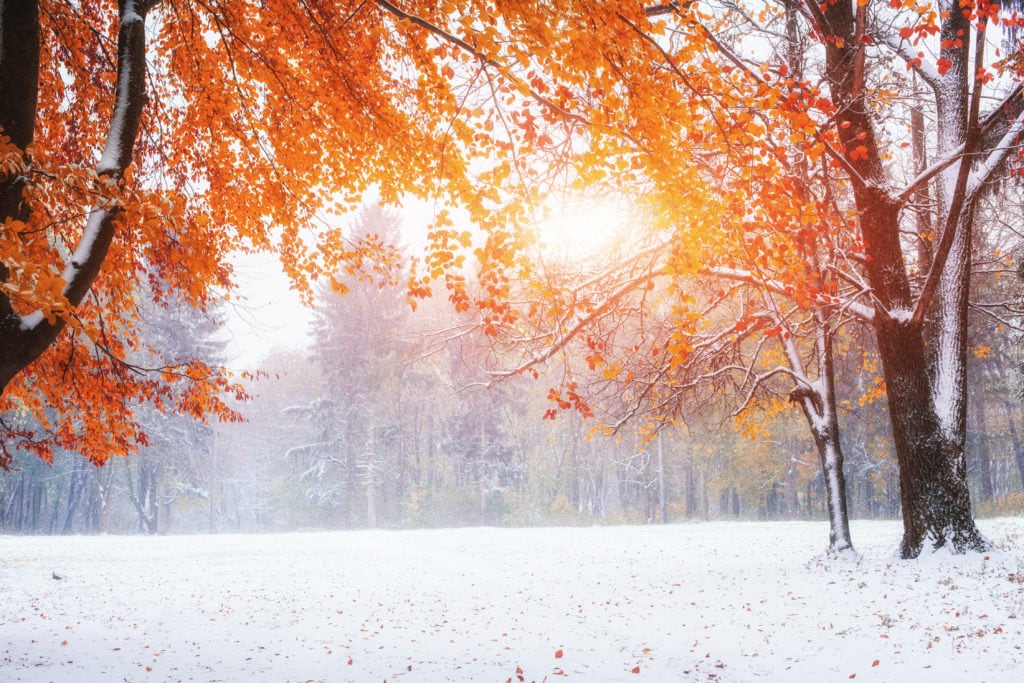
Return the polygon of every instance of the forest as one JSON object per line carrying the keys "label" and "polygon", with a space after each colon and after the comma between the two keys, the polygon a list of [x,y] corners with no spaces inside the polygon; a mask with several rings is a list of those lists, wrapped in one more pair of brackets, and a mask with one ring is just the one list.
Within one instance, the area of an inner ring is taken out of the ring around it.
{"label": "forest", "polygon": [[[700,412],[649,437],[634,428],[606,436],[574,410],[543,420],[551,404],[544,387],[558,385],[561,363],[537,378],[513,377],[489,384],[480,355],[488,347],[478,332],[444,344],[438,338],[454,325],[447,306],[435,305],[413,313],[407,303],[404,282],[387,286],[355,281],[344,295],[318,287],[309,348],[274,351],[259,364],[264,373],[251,383],[251,399],[237,406],[244,422],[220,424],[145,408],[139,419],[151,442],[137,453],[96,468],[72,451],[57,452],[51,464],[23,454],[0,479],[0,529],[10,533],[173,533],[495,525],[508,526],[666,523],[686,520],[825,519],[828,507],[815,448],[787,397],[778,395],[752,426],[738,421],[724,407]],[[986,516],[1024,513],[1024,446],[1021,442],[1020,345],[1011,335],[972,355],[972,409],[968,423],[968,474],[976,510]],[[844,337],[837,384],[844,399],[841,416],[850,510],[854,518],[899,518],[899,485],[875,356],[863,334]],[[144,337],[163,361],[199,358],[213,366],[224,362],[223,314],[179,306],[153,309],[145,317]],[[402,228],[399,215],[372,204],[360,211],[350,227],[356,235],[374,230],[387,240],[400,243]]]}
{"label": "forest", "polygon": [[[1014,2],[667,2],[567,0],[555,4],[427,1],[204,3],[146,0],[80,4],[29,0],[0,5],[0,390],[0,529],[22,534],[655,522],[712,518],[828,520],[830,555],[854,553],[849,516],[902,519],[901,557],[945,547],[958,554],[990,550],[974,518],[1024,510],[1021,390],[1021,138],[1024,122],[1019,9]],[[226,367],[224,313],[241,299],[232,258],[272,253],[315,317],[309,347],[269,356],[255,369]],[[598,248],[576,231],[555,248],[558,205],[579,202],[622,217]],[[413,200],[431,206],[429,218],[408,226],[400,208]],[[412,248],[403,241],[407,230],[426,237]]]}

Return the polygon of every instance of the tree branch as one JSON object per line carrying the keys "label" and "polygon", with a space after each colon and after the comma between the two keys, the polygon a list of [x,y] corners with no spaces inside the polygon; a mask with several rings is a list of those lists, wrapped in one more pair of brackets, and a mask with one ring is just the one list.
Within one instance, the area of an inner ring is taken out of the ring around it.
{"label": "tree branch", "polygon": [[[145,14],[156,2],[137,0],[120,0],[119,5],[118,55],[118,70],[114,94],[114,107],[102,156],[97,166],[99,182],[117,182],[131,162],[145,103],[146,53]],[[115,200],[90,210],[83,234],[62,274],[65,284],[62,293],[71,307],[76,307],[83,299],[92,285],[109,250],[120,210]],[[9,349],[0,362],[0,388],[5,387],[11,378],[39,356],[56,338],[68,321],[62,316],[48,316],[37,310],[22,317],[17,329],[3,332],[12,335],[8,342]]]}
{"label": "tree branch", "polygon": [[967,195],[967,187],[970,174],[970,154],[974,152],[981,138],[981,127],[979,123],[980,102],[983,85],[980,75],[984,64],[984,55],[987,20],[983,17],[977,29],[975,40],[974,69],[975,76],[968,115],[963,157],[958,173],[946,222],[938,245],[933,256],[931,267],[914,308],[910,323],[915,326],[920,325],[937,287],[953,244],[957,230],[961,228],[965,215],[964,208],[972,206],[974,198]]}
{"label": "tree branch", "polygon": [[505,78],[529,94],[531,98],[556,113],[564,119],[589,126],[590,122],[585,117],[567,110],[539,93],[528,84],[510,74],[500,63],[481,52],[465,40],[418,16],[407,12],[387,0],[373,0],[380,8],[399,19],[410,23],[457,47],[478,60],[481,64],[495,69]]}

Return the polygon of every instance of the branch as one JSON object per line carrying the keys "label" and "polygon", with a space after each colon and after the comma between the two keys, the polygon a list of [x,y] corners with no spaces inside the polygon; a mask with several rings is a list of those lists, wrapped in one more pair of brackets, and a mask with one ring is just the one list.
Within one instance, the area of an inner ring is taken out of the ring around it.
{"label": "branch", "polygon": [[[700,273],[708,276],[740,282],[763,288],[773,293],[789,297],[791,293],[785,285],[779,281],[761,278],[748,271],[724,266],[715,266],[702,269]],[[873,308],[854,301],[850,301],[840,307],[848,310],[851,314],[865,322],[870,322],[874,316]],[[832,303],[816,297],[816,303],[823,305]]]}
{"label": "branch", "polygon": [[556,113],[564,119],[585,125],[590,127],[590,121],[580,115],[569,111],[539,93],[528,84],[510,74],[501,64],[477,49],[467,41],[416,15],[406,12],[387,0],[373,0],[380,8],[401,20],[406,21],[456,46],[479,61],[482,65],[493,68],[499,72],[502,76],[522,89],[529,94],[531,98]]}
{"label": "branch", "polygon": [[1007,158],[1012,150],[1019,146],[1015,144],[1024,132],[1024,112],[1022,112],[1009,127],[995,147],[990,151],[986,159],[981,162],[975,170],[970,173],[966,190],[968,203],[973,200],[986,182],[990,180]]}
{"label": "branch", "polygon": [[[131,162],[145,103],[146,56],[145,13],[156,4],[153,0],[122,0],[119,4],[118,65],[113,112],[103,153],[97,167],[99,183],[117,182]],[[117,202],[109,202],[90,211],[83,234],[62,275],[65,283],[62,293],[72,308],[83,300],[93,283],[107,254],[114,235],[115,223],[120,212]],[[21,318],[19,327],[12,342],[12,351],[0,368],[0,387],[5,386],[12,377],[41,354],[54,341],[68,320],[62,316],[48,318],[42,311],[34,311]]]}
{"label": "branch", "polygon": [[829,35],[827,31],[828,22],[817,0],[803,0],[803,7],[808,14],[810,21],[821,35],[825,36]]}
{"label": "branch", "polygon": [[534,354],[528,359],[515,368],[507,370],[489,371],[488,374],[494,379],[500,379],[520,374],[529,368],[547,361],[581,333],[590,324],[604,315],[620,300],[639,287],[661,275],[659,272],[648,272],[628,281],[613,292],[603,302],[586,315],[581,317],[567,330],[559,333],[543,352]]}
{"label": "branch", "polygon": [[[880,43],[891,49],[893,53],[902,58],[909,64],[913,64],[919,58],[917,52],[912,52],[910,43],[889,32],[882,36],[873,35],[872,39],[876,42]],[[922,60],[921,66],[913,66],[914,70],[934,92],[938,92],[941,86],[942,78],[931,63],[926,63]]]}
{"label": "branch", "polygon": [[[967,195],[967,189],[970,167],[968,155],[974,151],[981,139],[982,130],[979,121],[980,100],[983,87],[982,79],[976,75],[971,97],[964,145],[965,157],[961,163],[952,195],[952,199],[943,232],[932,259],[932,264],[913,312],[910,323],[916,327],[922,323],[926,309],[929,305],[939,282],[954,241],[954,237],[964,218],[964,208],[970,205],[974,198]],[[975,41],[974,68],[975,75],[980,73],[983,66],[987,20],[983,17],[977,31]]]}
{"label": "branch", "polygon": [[[1019,322],[1015,322],[1009,318],[998,314],[992,309],[999,308],[1010,308],[1010,306],[999,304],[989,304],[969,302],[968,305],[971,309],[987,316],[994,320],[999,324],[1016,331],[1024,331],[1024,324]],[[1012,311],[1018,319],[1019,319],[1019,311]]]}
{"label": "branch", "polygon": [[740,405],[733,413],[734,418],[743,412],[753,399],[756,390],[762,386],[767,380],[777,375],[786,375],[800,386],[806,386],[809,390],[814,388],[790,368],[783,366],[778,366],[768,371],[755,375],[753,383]]}
{"label": "branch", "polygon": [[690,0],[682,5],[682,9],[679,4],[679,3],[673,0],[665,4],[657,5],[646,7],[644,11],[646,16],[649,18],[673,13],[687,8],[691,5],[693,0]]}
{"label": "branch", "polygon": [[[39,10],[37,2],[0,2],[0,136],[7,138],[14,147],[21,151],[20,168],[0,171],[0,224],[11,218],[25,221],[28,209],[23,202],[23,191],[29,177],[30,161],[25,153],[33,139],[37,104],[40,50],[40,33]],[[0,319],[5,325],[18,319],[7,292],[0,288]],[[9,267],[0,261],[0,285],[9,278]]]}
{"label": "branch", "polygon": [[[929,166],[916,176],[905,189],[896,196],[896,200],[900,205],[904,204],[924,185],[957,161],[964,157],[966,150],[966,143],[959,146],[945,157]],[[1003,98],[1002,102],[990,112],[980,124],[979,137],[983,138],[994,131],[997,125],[1002,119],[1006,109],[1012,107],[1019,106],[1024,98],[1024,85],[1018,84]],[[995,150],[1010,146],[1004,144],[1005,135]],[[1022,116],[1018,115],[1011,127],[1018,125]]]}

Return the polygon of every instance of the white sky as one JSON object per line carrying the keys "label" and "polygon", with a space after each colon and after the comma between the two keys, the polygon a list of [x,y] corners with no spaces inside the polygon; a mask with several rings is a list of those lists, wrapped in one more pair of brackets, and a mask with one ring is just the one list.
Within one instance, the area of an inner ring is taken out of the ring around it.
{"label": "white sky", "polygon": [[236,277],[242,297],[228,305],[227,332],[228,336],[227,365],[235,370],[254,369],[265,356],[276,348],[300,350],[308,347],[312,310],[302,305],[296,292],[291,289],[275,254],[257,254],[237,257],[235,261]]}
{"label": "white sky", "polygon": [[[227,332],[229,340],[227,366],[236,370],[255,369],[268,354],[276,349],[303,351],[310,346],[310,325],[313,317],[312,310],[302,304],[298,295],[291,287],[276,254],[263,254],[238,256],[234,259],[237,288],[236,300],[228,308]],[[402,242],[413,253],[421,251],[426,239],[426,228],[433,216],[433,205],[409,199],[402,209]],[[356,215],[332,217],[328,221],[340,228],[347,228]],[[372,196],[367,198],[368,203],[375,200]]]}
{"label": "white sky", "polygon": [[[309,347],[312,310],[304,306],[290,285],[275,254],[237,256],[234,262],[239,295],[228,307],[227,331],[229,340],[227,365],[236,370],[255,369],[270,352],[279,349],[302,351]],[[589,198],[562,198],[562,203],[552,206],[552,216],[540,225],[549,255],[559,257],[592,257],[618,232],[622,231],[630,222],[629,209],[618,201]],[[412,254],[421,252],[426,241],[426,229],[433,217],[434,207],[428,203],[408,201],[402,209],[402,241]],[[342,217],[335,220],[339,226],[346,227],[352,218]],[[452,211],[461,230],[472,226],[462,226],[458,211]]]}

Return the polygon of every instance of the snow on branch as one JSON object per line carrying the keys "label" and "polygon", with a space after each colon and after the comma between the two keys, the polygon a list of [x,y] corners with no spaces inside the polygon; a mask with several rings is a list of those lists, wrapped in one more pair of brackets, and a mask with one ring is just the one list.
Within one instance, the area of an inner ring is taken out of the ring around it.
{"label": "snow on branch", "polygon": [[872,35],[873,40],[887,47],[898,56],[906,61],[908,65],[913,65],[913,69],[932,90],[937,92],[941,88],[943,79],[934,65],[921,59],[916,48],[908,41],[891,32],[887,32],[883,35]]}
{"label": "snow on branch", "polygon": [[[751,272],[741,269],[722,266],[706,267],[700,272],[710,276],[763,288],[770,292],[787,296],[791,295],[791,288],[780,281],[755,275]],[[847,311],[855,317],[865,322],[870,322],[874,317],[874,309],[870,306],[865,305],[850,299],[838,305],[841,310]],[[823,305],[833,303],[817,295],[814,302]]]}
{"label": "snow on branch", "polygon": [[[961,159],[966,151],[966,142],[920,172],[895,198],[900,205],[905,204],[913,195],[936,176]],[[1024,104],[1024,86],[1017,84],[984,119],[980,124],[980,138],[984,139],[997,132],[997,126],[1007,121],[1006,110],[1019,110]],[[988,167],[990,176],[1013,148],[1014,138],[1007,138],[1008,132],[1003,135],[998,144],[989,151],[989,155],[1001,153],[1001,159],[990,164],[988,159],[982,164]],[[1015,117],[1008,130],[1016,129],[1018,136],[1021,132],[1022,113]],[[978,184],[983,184],[988,178],[978,179]]]}
{"label": "snow on branch", "polygon": [[972,170],[968,179],[967,192],[968,200],[973,199],[981,189],[994,175],[1006,160],[1012,150],[1021,149],[1018,140],[1024,132],[1024,112],[1018,115],[997,144],[989,153],[986,158],[982,161]]}
{"label": "snow on branch", "polygon": [[[145,14],[156,4],[155,0],[122,0],[119,4],[119,17],[117,69],[113,112],[103,153],[96,169],[101,183],[119,180],[131,162],[146,99],[145,87],[146,69]],[[120,209],[115,201],[107,200],[105,204],[94,208],[89,213],[83,234],[62,274],[65,284],[62,292],[71,306],[77,306],[84,298],[98,274],[113,238],[115,221]],[[49,318],[37,311],[22,317],[21,330],[31,338],[30,344],[41,352],[64,326],[64,320]]]}

